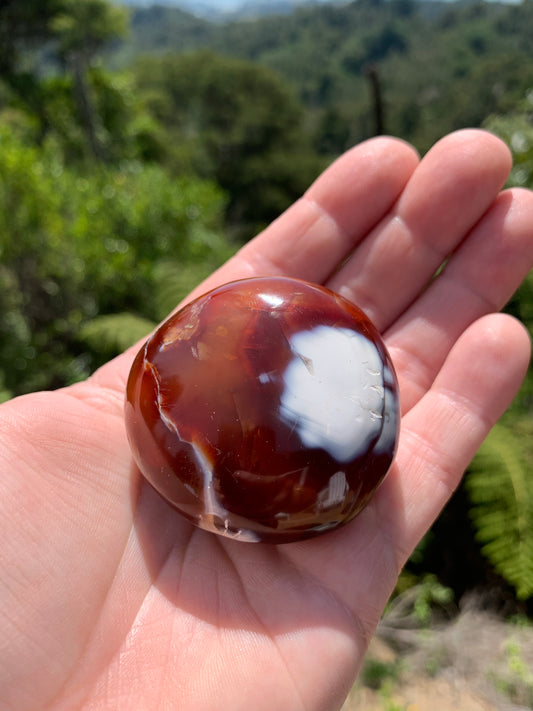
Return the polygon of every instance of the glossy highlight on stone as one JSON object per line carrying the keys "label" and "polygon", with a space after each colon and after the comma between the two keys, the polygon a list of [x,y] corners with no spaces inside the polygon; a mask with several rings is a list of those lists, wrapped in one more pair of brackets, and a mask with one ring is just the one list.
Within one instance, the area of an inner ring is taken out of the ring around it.
{"label": "glossy highlight on stone", "polygon": [[196,299],[163,323],[138,352],[128,379],[125,409],[126,427],[133,456],[143,475],[185,518],[203,529],[239,540],[281,543],[308,538],[345,524],[363,509],[388,471],[396,449],[399,414],[397,382],[389,356],[377,330],[358,307],[321,286],[283,277],[260,277],[228,283]]}

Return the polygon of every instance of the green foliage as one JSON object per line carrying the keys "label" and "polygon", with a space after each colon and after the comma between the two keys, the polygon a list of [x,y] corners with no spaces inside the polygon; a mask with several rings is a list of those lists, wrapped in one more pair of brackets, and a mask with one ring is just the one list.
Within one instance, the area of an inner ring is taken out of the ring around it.
{"label": "green foliage", "polygon": [[[0,40],[5,40],[5,47],[0,43],[0,75],[11,92],[11,98],[32,112],[38,121],[38,142],[42,141],[50,129],[50,118],[41,76],[59,65],[69,70],[72,99],[76,108],[78,122],[94,160],[103,160],[105,156],[99,139],[100,119],[94,105],[91,89],[86,73],[96,55],[110,40],[119,36],[125,32],[128,17],[125,10],[104,0],[48,0],[37,7],[33,1],[24,4],[11,2],[0,8]],[[41,43],[33,53],[27,51],[28,38]],[[43,62],[47,69],[43,73]]]}
{"label": "green foliage", "polygon": [[395,682],[399,680],[403,666],[400,660],[397,657],[390,661],[384,661],[368,657],[365,661],[358,681],[364,686],[376,690],[380,689],[388,682]]}
{"label": "green foliage", "polygon": [[126,40],[116,44],[111,53],[110,62],[116,68],[130,65],[136,56],[150,52],[155,53],[164,53],[170,50],[188,51],[209,42],[214,28],[209,22],[202,20],[175,7],[168,7],[157,3],[147,7],[137,7],[132,13],[129,36]]}
{"label": "green foliage", "polygon": [[[533,90],[528,90],[525,96],[516,106],[513,111],[505,115],[499,114],[489,116],[484,123],[484,128],[493,132],[505,141],[511,150],[513,159],[513,166],[507,182],[507,187],[522,187],[533,189]],[[533,272],[530,272],[506,306],[506,311],[516,317],[524,323],[533,338]],[[530,367],[525,382],[512,408],[517,417],[531,416],[533,412],[533,371]],[[533,10],[533,3],[529,4]]]}
{"label": "green foliage", "polygon": [[92,350],[102,354],[108,353],[114,355],[125,350],[144,338],[156,327],[156,323],[137,315],[128,312],[98,316],[82,325],[78,333],[78,338],[87,343]]}
{"label": "green foliage", "polygon": [[[203,259],[195,263],[189,261],[186,269],[176,260],[168,258],[155,261],[153,267],[154,288],[152,295],[154,312],[158,320],[162,320],[202,281],[219,265],[213,260]],[[213,248],[213,254],[230,257],[230,249],[220,245]]]}
{"label": "green foliage", "polygon": [[414,603],[413,609],[414,615],[418,622],[423,625],[427,625],[432,618],[433,610],[437,607],[443,608],[449,605],[453,602],[453,591],[439,582],[436,576],[428,574],[424,576],[421,582],[417,587],[417,594]]}
{"label": "green foliage", "polygon": [[433,620],[437,611],[443,612],[449,609],[454,603],[454,595],[453,590],[442,584],[434,574],[425,573],[420,576],[416,576],[406,571],[402,571],[393,596],[385,612],[386,620],[396,625],[400,623],[407,627],[424,628],[429,626]]}
{"label": "green foliage", "polygon": [[144,58],[137,63],[135,70],[138,85],[148,108],[168,132],[166,162],[175,173],[187,171],[215,180],[229,195],[228,213],[233,224],[248,225],[248,236],[275,217],[302,193],[319,171],[319,161],[314,157],[302,127],[303,115],[302,108],[285,82],[270,70],[244,61],[219,57],[209,52]]}
{"label": "green foliage", "polygon": [[507,618],[506,622],[514,626],[518,629],[524,629],[529,630],[533,628],[533,620],[529,618],[523,613],[518,613],[512,615]]}
{"label": "green foliage", "polygon": [[0,3],[0,74],[11,77],[20,70],[18,65],[22,53],[49,39],[52,35],[52,24],[54,19],[61,10],[63,0],[24,0],[24,2],[13,1]]}
{"label": "green foliage", "polygon": [[57,43],[57,56],[68,70],[72,81],[72,93],[79,124],[86,140],[90,158],[97,162],[109,162],[109,156],[101,140],[102,124],[87,74],[96,54],[111,40],[124,32],[126,23],[126,15],[124,10],[109,4],[107,0],[63,0],[63,11],[54,19],[53,26]]}
{"label": "green foliage", "polygon": [[[516,588],[518,597],[523,598],[533,597],[533,490],[531,484],[533,457],[531,418],[533,411],[533,372],[530,367],[522,388],[506,418],[507,427],[498,424],[474,464],[477,468],[466,483],[473,482],[478,499],[481,484],[487,487],[487,501],[474,499],[472,513],[484,551],[499,572]],[[507,185],[533,188],[533,92],[529,90],[513,111],[506,115],[492,115],[486,120],[484,127],[500,136],[508,144],[513,156],[513,165]],[[533,272],[530,272],[505,309],[521,320],[533,336]],[[496,491],[498,477],[502,488],[500,492]],[[529,3],[529,11],[533,11],[533,3]],[[484,469],[479,469],[479,459]],[[494,500],[490,501],[490,491]]]}
{"label": "green foliage", "polygon": [[496,689],[514,704],[520,705],[520,708],[533,708],[533,674],[528,663],[524,659],[522,646],[519,641],[511,637],[505,644],[504,649],[507,665],[507,669],[497,673],[492,673],[490,677]]}
{"label": "green foliage", "polygon": [[53,19],[51,25],[52,30],[59,43],[59,52],[63,55],[73,52],[81,52],[88,58],[92,57],[110,41],[125,34],[128,22],[128,15],[124,9],[105,0],[62,0],[62,8]]}
{"label": "green foliage", "polygon": [[533,460],[533,449],[530,443],[533,432],[527,431],[528,439],[518,436],[508,426],[497,424],[476,456],[467,476],[466,485],[472,504],[470,513],[483,551],[494,567],[515,589],[520,600],[533,596],[533,493],[530,473]]}
{"label": "green foliage", "polygon": [[394,690],[402,675],[405,669],[405,665],[402,660],[397,657],[390,660],[382,660],[367,656],[365,660],[358,679],[357,686],[361,686],[375,690],[378,694],[380,701],[380,707],[385,711],[405,711],[405,704],[398,704],[394,698]]}
{"label": "green foliage", "polygon": [[[5,127],[0,133],[0,283],[0,381],[3,389],[13,393],[58,386],[84,377],[110,354],[110,343],[93,338],[98,322],[80,335],[80,329],[98,315],[128,312],[155,321],[163,316],[152,298],[160,277],[159,260],[171,260],[184,271],[200,278],[217,266],[231,251],[220,232],[224,203],[223,195],[214,185],[191,178],[171,179],[161,168],[133,162],[117,168],[82,174],[73,172],[65,166],[60,153],[50,146],[45,150],[26,146]],[[130,319],[127,325],[130,333],[134,322]],[[116,347],[124,344],[117,335]]]}
{"label": "green foliage", "polygon": [[509,186],[533,187],[533,88],[527,92],[525,99],[511,112],[505,115],[493,115],[488,117],[484,123],[485,128],[493,132],[505,141],[509,146],[513,154],[513,167],[508,182]]}
{"label": "green foliage", "polygon": [[[156,162],[165,152],[165,137],[162,128],[145,108],[137,94],[133,75],[127,72],[111,73],[105,70],[102,65],[96,64],[87,71],[85,79],[92,98],[94,115],[98,117],[94,124],[97,139],[108,165],[118,165],[122,162],[137,159],[148,162]],[[17,134],[30,143],[53,144],[65,163],[82,171],[90,170],[94,162],[87,139],[86,131],[81,123],[75,99],[72,76],[65,74],[48,76],[39,82],[40,110],[46,116],[46,129],[43,133],[40,123],[25,104],[11,99],[12,108],[4,109],[0,116],[3,123],[8,123]]]}
{"label": "green foliage", "polygon": [[[510,111],[530,85],[533,61],[529,28],[532,4],[529,0],[515,7],[497,3],[451,3],[395,1],[389,2],[359,1],[342,5],[317,5],[300,8],[288,16],[275,16],[216,25],[192,18],[173,8],[151,8],[134,11],[131,36],[119,50],[123,57],[143,53],[181,52],[195,48],[208,48],[218,54],[244,59],[271,68],[290,82],[306,107],[305,128],[314,139],[316,149],[336,152],[372,134],[375,128],[371,119],[371,97],[365,71],[369,64],[375,65],[382,84],[386,109],[386,131],[406,138],[423,150],[451,129],[480,124],[490,113]],[[336,144],[322,135],[324,116],[333,116],[337,119]]]}

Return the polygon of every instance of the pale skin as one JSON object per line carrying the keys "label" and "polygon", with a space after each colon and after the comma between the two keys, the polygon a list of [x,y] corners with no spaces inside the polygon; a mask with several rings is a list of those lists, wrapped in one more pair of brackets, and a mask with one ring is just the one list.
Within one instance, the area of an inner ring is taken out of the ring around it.
{"label": "pale skin", "polygon": [[[368,644],[405,561],[451,495],[476,450],[516,394],[528,366],[530,348],[527,333],[515,319],[498,313],[533,265],[533,194],[522,189],[500,192],[510,169],[510,155],[499,139],[480,131],[463,131],[444,138],[421,161],[409,146],[392,138],[377,138],[355,147],[329,168],[297,203],[195,291],[195,295],[229,280],[257,275],[284,274],[326,284],[362,307],[383,333],[399,376],[403,416],[398,452],[392,470],[366,510],[349,525],[311,541],[284,545],[245,544],[215,536],[190,526],[143,481],[131,459],[123,422],[123,392],[134,349],[107,364],[86,382],[60,391],[27,395],[0,406],[0,541],[0,711],[70,710],[197,711],[333,711],[340,708],[362,662]],[[436,279],[431,278],[445,258],[448,265]]]}

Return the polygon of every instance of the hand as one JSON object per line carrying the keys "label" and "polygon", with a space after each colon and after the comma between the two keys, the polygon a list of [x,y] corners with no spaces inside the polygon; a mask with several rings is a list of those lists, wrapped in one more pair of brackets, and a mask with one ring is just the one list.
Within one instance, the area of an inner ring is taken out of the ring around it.
{"label": "hand", "polygon": [[[480,443],[515,395],[527,368],[530,344],[524,328],[512,318],[497,313],[530,269],[533,261],[533,194],[522,190],[500,192],[510,167],[509,151],[494,136],[478,131],[463,131],[442,139],[420,163],[412,148],[397,140],[382,137],[363,143],[343,156],[319,178],[304,197],[195,291],[195,295],[228,280],[256,275],[284,274],[324,283],[361,306],[384,334],[399,376],[403,415],[399,449],[393,468],[368,508],[348,526],[311,541],[280,546],[244,544],[212,535],[190,526],[143,481],[131,461],[122,415],[124,386],[134,350],[110,362],[85,383],[55,392],[33,394],[5,403],[0,409],[0,440],[3,456],[0,484],[0,708],[8,711],[76,709],[214,711],[332,711],[340,707],[354,679],[370,639],[404,562],[448,499]],[[432,279],[446,259],[446,268]]]}

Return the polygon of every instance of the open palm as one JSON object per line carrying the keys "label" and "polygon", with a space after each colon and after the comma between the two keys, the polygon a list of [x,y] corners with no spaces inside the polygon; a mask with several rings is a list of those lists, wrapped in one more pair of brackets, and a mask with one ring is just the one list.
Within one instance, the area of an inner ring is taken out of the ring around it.
{"label": "open palm", "polygon": [[284,545],[246,544],[217,537],[189,525],[146,484],[131,461],[123,424],[123,391],[134,350],[110,362],[84,383],[52,393],[30,394],[0,407],[1,472],[0,477],[0,710],[75,709],[214,711],[332,711],[341,707],[403,563],[448,499],[481,441],[512,399],[528,366],[529,340],[523,328],[512,318],[496,313],[512,294],[533,263],[533,195],[523,190],[500,192],[511,164],[507,149],[493,135],[467,130],[442,139],[420,163],[412,148],[392,138],[375,138],[349,151],[321,176],[304,197],[201,286],[194,295],[229,280],[257,275],[285,274],[325,284],[360,305],[383,333],[398,373],[402,404],[402,425],[398,453],[391,472],[364,513],[345,527],[311,541]]}

